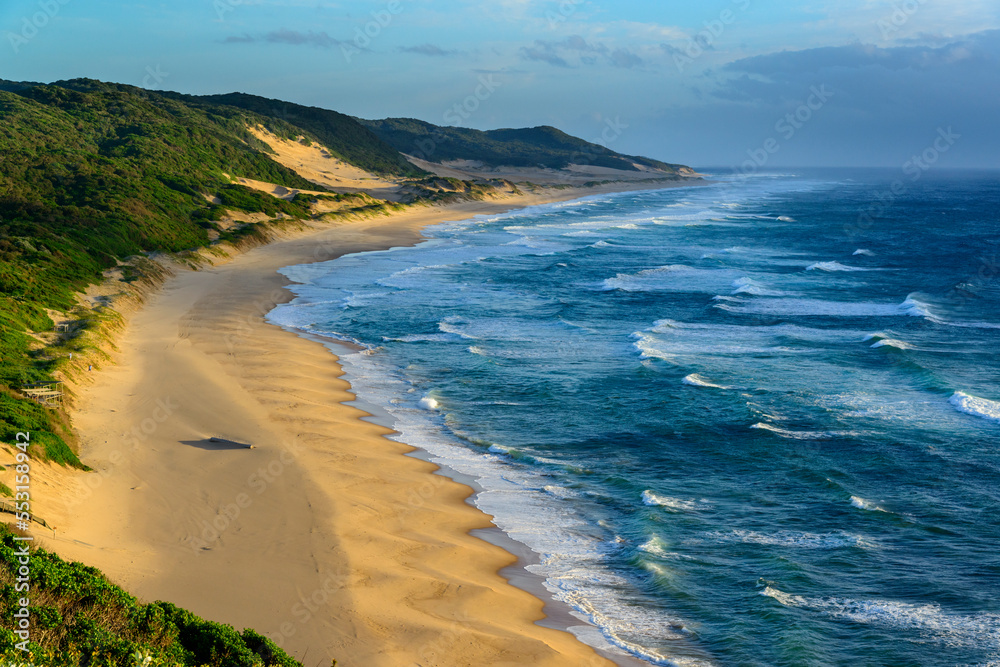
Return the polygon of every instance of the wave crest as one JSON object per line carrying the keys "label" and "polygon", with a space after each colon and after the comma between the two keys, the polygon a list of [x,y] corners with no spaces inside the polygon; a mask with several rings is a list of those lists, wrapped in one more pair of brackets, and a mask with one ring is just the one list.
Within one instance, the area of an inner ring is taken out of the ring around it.
{"label": "wave crest", "polygon": [[812,271],[816,270],[828,272],[847,272],[866,271],[870,269],[848,266],[835,261],[830,261],[828,262],[818,262],[811,265],[806,268],[807,271]]}
{"label": "wave crest", "polygon": [[689,510],[687,511],[698,509],[698,503],[694,501],[680,499],[657,494],[650,490],[645,490],[642,494],[642,500],[644,505],[649,506],[657,506],[676,511]]}
{"label": "wave crest", "polygon": [[920,632],[922,642],[931,639],[948,646],[1000,646],[1000,614],[983,612],[968,615],[946,612],[937,604],[920,604],[882,599],[863,600],[833,597],[823,598],[808,598],[783,592],[769,584],[760,594],[773,598],[784,606],[806,608],[821,612],[833,617],[860,624]]}
{"label": "wave crest", "polygon": [[703,377],[697,374],[691,374],[683,378],[682,382],[686,385],[692,386],[725,389],[729,389],[729,387],[712,383]]}
{"label": "wave crest", "polygon": [[1000,401],[994,401],[970,395],[964,392],[958,391],[953,394],[948,402],[959,411],[974,416],[1000,423]]}
{"label": "wave crest", "polygon": [[861,497],[852,495],[850,498],[851,505],[857,508],[869,511],[887,512],[889,511],[879,506],[875,503]]}

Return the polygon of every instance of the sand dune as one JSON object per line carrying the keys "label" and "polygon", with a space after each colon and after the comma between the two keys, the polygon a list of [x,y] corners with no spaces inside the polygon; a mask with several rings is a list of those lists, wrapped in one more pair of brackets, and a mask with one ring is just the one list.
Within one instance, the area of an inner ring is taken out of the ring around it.
{"label": "sand dune", "polygon": [[297,172],[304,178],[336,192],[351,192],[364,191],[376,197],[386,199],[395,199],[395,193],[398,188],[398,183],[380,177],[334,157],[328,149],[316,143],[309,145],[281,138],[260,127],[250,127],[249,131],[275,151],[270,157],[281,164]]}

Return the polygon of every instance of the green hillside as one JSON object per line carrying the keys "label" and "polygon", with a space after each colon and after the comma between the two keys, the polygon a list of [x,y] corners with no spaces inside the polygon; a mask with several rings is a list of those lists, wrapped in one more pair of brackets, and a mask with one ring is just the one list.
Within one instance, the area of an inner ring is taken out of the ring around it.
{"label": "green hillside", "polygon": [[643,157],[622,155],[603,146],[585,141],[549,126],[521,129],[503,129],[487,131],[456,127],[443,127],[415,119],[396,118],[384,120],[361,121],[392,147],[402,153],[435,162],[454,160],[476,160],[489,167],[507,166],[518,167],[545,167],[562,170],[571,164],[590,165],[638,172],[635,164],[664,171],[668,174],[679,174],[684,165],[670,164]]}
{"label": "green hillside", "polygon": [[311,107],[240,93],[189,98],[183,95],[178,98],[218,105],[227,105],[251,111],[258,114],[284,120],[306,131],[338,157],[349,163],[379,175],[406,176],[420,176],[426,173],[413,165],[369,129],[350,116],[326,109]]}
{"label": "green hillside", "polygon": [[193,106],[133,87],[80,80],[0,92],[0,440],[9,442],[14,432],[30,429],[43,454],[59,462],[79,464],[66,444],[67,428],[53,412],[19,398],[9,390],[51,378],[63,359],[31,351],[37,346],[27,331],[49,331],[54,326],[44,309],[66,311],[74,308],[76,292],[101,279],[102,272],[129,256],[157,250],[174,251],[207,245],[216,213],[204,195],[220,196],[229,208],[248,211],[280,211],[294,217],[308,217],[304,208],[230,183],[225,174],[278,183],[288,187],[314,190],[318,187],[259,151],[267,148],[245,130],[248,123],[266,122],[289,135],[298,131],[289,124],[228,106]]}

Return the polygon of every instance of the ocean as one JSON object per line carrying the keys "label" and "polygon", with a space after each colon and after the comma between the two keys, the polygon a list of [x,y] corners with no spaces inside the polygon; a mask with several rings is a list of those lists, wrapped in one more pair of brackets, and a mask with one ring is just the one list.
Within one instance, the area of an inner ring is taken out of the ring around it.
{"label": "ocean", "polygon": [[399,432],[398,439],[423,449],[430,459],[477,480],[476,504],[507,534],[539,555],[530,567],[551,593],[601,630],[584,636],[657,665],[997,665],[1000,655],[1000,173],[930,171],[917,176],[890,170],[802,170],[752,175],[711,174],[712,185],[598,196],[430,227],[422,244],[285,268],[297,297],[268,316],[285,328],[355,344],[340,357],[360,403],[375,407]]}

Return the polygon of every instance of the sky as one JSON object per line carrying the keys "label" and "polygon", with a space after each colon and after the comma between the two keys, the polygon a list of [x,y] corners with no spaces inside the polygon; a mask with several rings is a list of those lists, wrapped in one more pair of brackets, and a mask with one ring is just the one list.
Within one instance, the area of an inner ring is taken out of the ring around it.
{"label": "sky", "polygon": [[922,155],[942,167],[1000,168],[1000,0],[710,0],[698,2],[667,0],[355,0],[346,3],[323,0],[1,0],[0,5],[0,79],[47,82],[82,77],[194,94],[244,92],[333,109],[363,118],[412,117],[438,124],[484,129],[549,125],[616,150],[704,168],[727,167],[749,170],[812,166],[871,166],[900,168]]}

